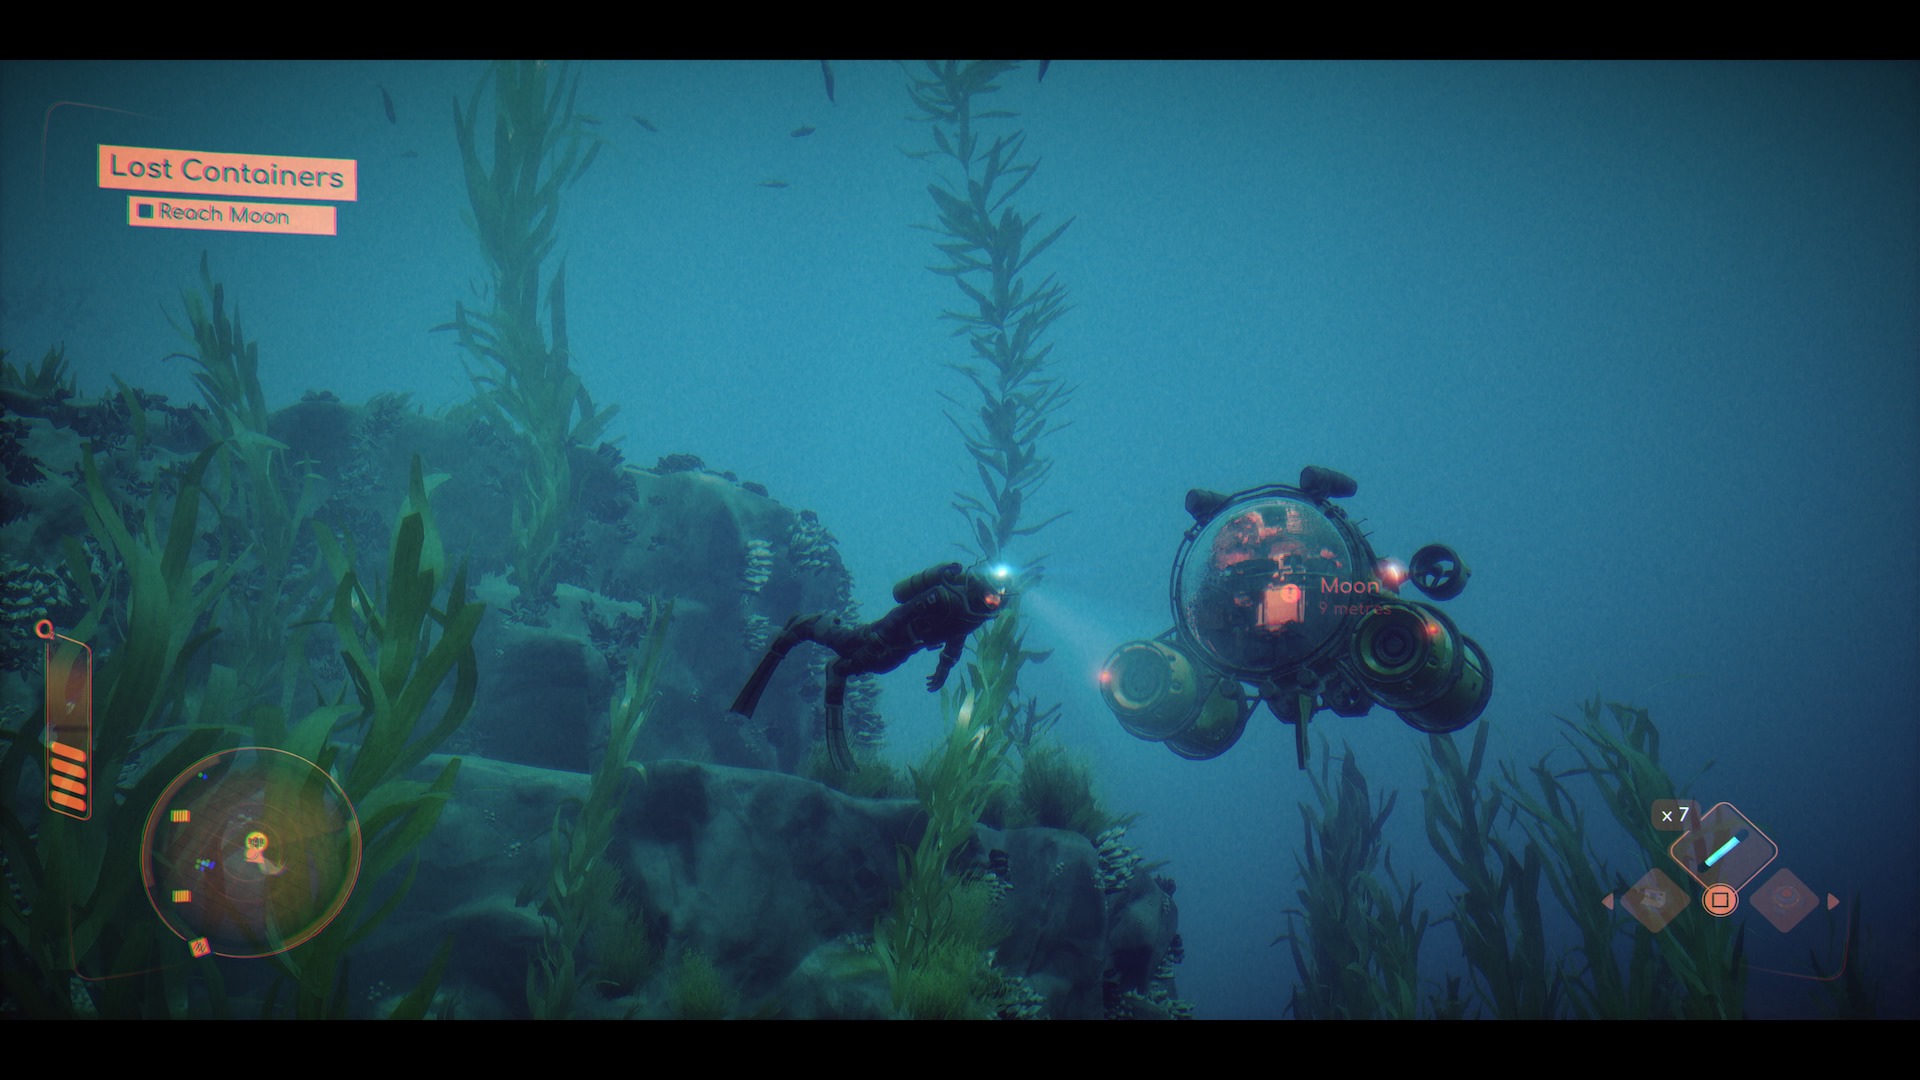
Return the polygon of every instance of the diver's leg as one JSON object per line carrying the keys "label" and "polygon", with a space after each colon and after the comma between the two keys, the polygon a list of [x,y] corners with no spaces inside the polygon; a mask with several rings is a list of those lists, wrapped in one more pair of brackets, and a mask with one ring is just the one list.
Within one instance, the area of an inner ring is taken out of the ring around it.
{"label": "diver's leg", "polygon": [[781,662],[792,648],[803,640],[813,640],[813,626],[822,619],[822,615],[794,616],[774,640],[731,706],[730,712],[746,717],[752,716],[762,695]]}
{"label": "diver's leg", "polygon": [[[856,654],[872,649],[871,625],[867,624],[846,625],[837,617],[816,616],[806,629],[806,638],[832,650],[838,657],[859,659]],[[856,674],[866,669],[862,668],[857,670],[850,670],[848,674]]]}
{"label": "diver's leg", "polygon": [[852,666],[844,657],[829,664],[824,698],[825,708],[825,732],[831,761],[839,770],[850,773],[857,771],[847,740],[844,722],[844,705],[847,675]]}

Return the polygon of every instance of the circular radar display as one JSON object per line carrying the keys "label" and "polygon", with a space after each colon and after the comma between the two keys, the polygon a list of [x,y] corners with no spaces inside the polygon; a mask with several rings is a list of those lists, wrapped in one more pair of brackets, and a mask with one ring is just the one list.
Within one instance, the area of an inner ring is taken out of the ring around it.
{"label": "circular radar display", "polygon": [[148,897],[159,917],[198,954],[257,959],[295,948],[321,931],[341,911],[356,881],[361,861],[360,827],[352,805],[341,788],[324,770],[296,755],[272,748],[248,747],[213,754],[180,774],[156,803],[148,819],[143,844],[143,875]]}
{"label": "circular radar display", "polygon": [[1174,580],[1174,613],[1181,633],[1218,668],[1257,679],[1287,671],[1328,648],[1380,589],[1369,573],[1356,573],[1356,558],[1341,531],[1310,501],[1279,495],[1265,495],[1221,509],[1184,552]]}

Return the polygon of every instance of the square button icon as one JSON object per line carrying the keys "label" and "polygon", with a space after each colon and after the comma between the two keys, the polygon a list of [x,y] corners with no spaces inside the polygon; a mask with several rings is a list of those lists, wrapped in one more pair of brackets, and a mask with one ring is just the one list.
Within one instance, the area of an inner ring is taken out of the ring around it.
{"label": "square button icon", "polygon": [[1658,932],[1687,906],[1691,899],[1687,892],[1657,868],[1650,870],[1623,895],[1622,904],[1629,913],[1651,932]]}
{"label": "square button icon", "polygon": [[1696,825],[1674,842],[1668,851],[1681,868],[1703,886],[1727,885],[1737,891],[1742,889],[1778,856],[1778,847],[1731,803],[1720,802],[1700,816]]}
{"label": "square button icon", "polygon": [[1653,828],[1659,831],[1684,832],[1696,824],[1700,816],[1700,809],[1696,801],[1689,799],[1660,799],[1652,802],[1650,818]]}
{"label": "square button icon", "polygon": [[1810,888],[1789,870],[1783,868],[1768,879],[1752,898],[1752,905],[1782,933],[1787,933],[1819,905],[1819,900]]}

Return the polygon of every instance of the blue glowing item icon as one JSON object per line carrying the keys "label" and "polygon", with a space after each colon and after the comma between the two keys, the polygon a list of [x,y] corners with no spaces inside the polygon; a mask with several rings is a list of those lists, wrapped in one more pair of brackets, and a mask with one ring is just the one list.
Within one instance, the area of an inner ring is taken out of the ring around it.
{"label": "blue glowing item icon", "polygon": [[1724,843],[1710,856],[1704,861],[1703,870],[1711,868],[1740,844],[1745,834],[1745,830],[1742,830]]}
{"label": "blue glowing item icon", "polygon": [[1727,885],[1736,892],[1743,889],[1777,858],[1780,849],[1767,835],[1730,803],[1720,802],[1699,816],[1690,829],[1673,842],[1668,851],[1675,861],[1702,886]]}

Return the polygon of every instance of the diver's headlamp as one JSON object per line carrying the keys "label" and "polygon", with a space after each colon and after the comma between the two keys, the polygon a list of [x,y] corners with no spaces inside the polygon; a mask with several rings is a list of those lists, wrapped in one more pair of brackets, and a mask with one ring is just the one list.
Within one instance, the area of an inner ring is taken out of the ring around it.
{"label": "diver's headlamp", "polygon": [[966,571],[966,577],[977,589],[976,596],[985,613],[996,613],[1005,606],[1006,600],[1012,593],[1010,588],[1016,574],[1012,566],[1002,561],[987,567],[983,558]]}

